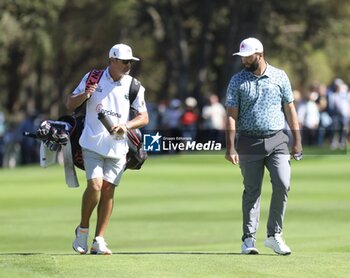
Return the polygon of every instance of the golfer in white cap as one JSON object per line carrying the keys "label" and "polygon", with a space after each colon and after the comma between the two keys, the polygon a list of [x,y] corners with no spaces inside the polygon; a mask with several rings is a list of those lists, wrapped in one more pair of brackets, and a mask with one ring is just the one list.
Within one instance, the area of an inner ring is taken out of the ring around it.
{"label": "golfer in white cap", "polygon": [[283,131],[286,119],[294,138],[292,143],[291,154],[297,160],[301,159],[302,146],[297,116],[293,102],[293,96],[290,82],[285,72],[270,65],[264,60],[264,49],[262,43],[257,38],[247,38],[240,43],[239,52],[232,54],[241,56],[244,69],[232,77],[228,86],[226,103],[227,109],[226,133],[227,150],[225,158],[234,165],[239,164],[243,178],[244,187],[242,204],[243,218],[242,254],[259,254],[258,250],[255,245],[258,226],[259,222],[261,191],[265,166],[269,170],[272,186],[272,195],[267,226],[267,238],[264,246],[271,248],[277,253],[283,255],[290,255],[291,251],[282,238],[283,222],[290,185],[290,155],[288,147],[288,137]]}

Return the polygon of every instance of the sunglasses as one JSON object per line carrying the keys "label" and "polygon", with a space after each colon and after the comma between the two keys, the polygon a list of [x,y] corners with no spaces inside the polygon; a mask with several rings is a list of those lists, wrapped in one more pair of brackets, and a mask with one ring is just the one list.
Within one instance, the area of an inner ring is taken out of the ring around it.
{"label": "sunglasses", "polygon": [[133,60],[129,60],[115,59],[120,61],[125,65],[126,65],[130,63],[131,65],[134,61]]}

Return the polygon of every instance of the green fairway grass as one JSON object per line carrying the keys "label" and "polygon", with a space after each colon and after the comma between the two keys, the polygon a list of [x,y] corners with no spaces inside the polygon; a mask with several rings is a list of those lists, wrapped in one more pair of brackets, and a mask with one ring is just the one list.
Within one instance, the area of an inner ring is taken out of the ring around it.
{"label": "green fairway grass", "polygon": [[[81,187],[73,190],[65,185],[63,167],[55,166],[45,169],[35,166],[0,170],[0,277],[316,277],[350,277],[350,155],[305,156],[301,162],[292,161],[292,183],[283,234],[292,251],[292,256],[277,256],[263,245],[265,234],[271,189],[267,170],[264,178],[260,225],[257,237],[257,247],[261,254],[256,256],[241,255],[241,206],[242,180],[238,166],[229,165],[221,155],[208,155],[151,156],[140,171],[127,170],[115,195],[115,207],[105,239],[114,253],[110,256],[76,255],[71,248],[75,228],[79,223],[81,198],[85,185],[84,172],[78,170]],[[96,219],[95,213],[91,221],[90,243],[92,239]]]}

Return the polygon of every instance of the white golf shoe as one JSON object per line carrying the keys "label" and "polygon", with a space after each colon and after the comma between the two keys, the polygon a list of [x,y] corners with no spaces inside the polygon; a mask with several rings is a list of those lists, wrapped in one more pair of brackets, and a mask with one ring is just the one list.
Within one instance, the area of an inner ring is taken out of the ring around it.
{"label": "white golf shoe", "polygon": [[256,240],[254,238],[250,237],[249,237],[245,239],[242,244],[242,254],[259,254],[259,252],[255,245]]}
{"label": "white golf shoe", "polygon": [[76,237],[72,245],[73,249],[78,253],[82,254],[86,254],[88,250],[87,240],[88,240],[89,229],[87,228],[81,228],[78,226],[75,231]]}
{"label": "white golf shoe", "polygon": [[277,233],[273,236],[271,236],[267,238],[264,242],[264,245],[269,248],[270,248],[276,253],[280,255],[289,255],[291,254],[291,250],[286,244],[283,239],[281,234],[277,234]]}
{"label": "white golf shoe", "polygon": [[92,254],[103,255],[111,255],[112,253],[112,251],[111,250],[107,248],[107,244],[104,239],[103,237],[99,236],[94,239],[92,244],[91,247],[90,253]]}

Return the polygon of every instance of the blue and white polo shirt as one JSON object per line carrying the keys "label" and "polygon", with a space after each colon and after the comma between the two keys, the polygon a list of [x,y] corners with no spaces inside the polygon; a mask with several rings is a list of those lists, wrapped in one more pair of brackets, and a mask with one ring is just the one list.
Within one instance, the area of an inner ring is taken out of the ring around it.
{"label": "blue and white polo shirt", "polygon": [[283,104],[292,102],[294,100],[290,82],[285,72],[272,66],[267,64],[267,68],[262,76],[258,76],[244,69],[232,77],[228,86],[226,102],[226,107],[233,107],[239,109],[237,129],[238,134],[243,133],[247,135],[258,136],[265,136],[276,132],[283,129],[285,125],[285,118],[283,110]]}

